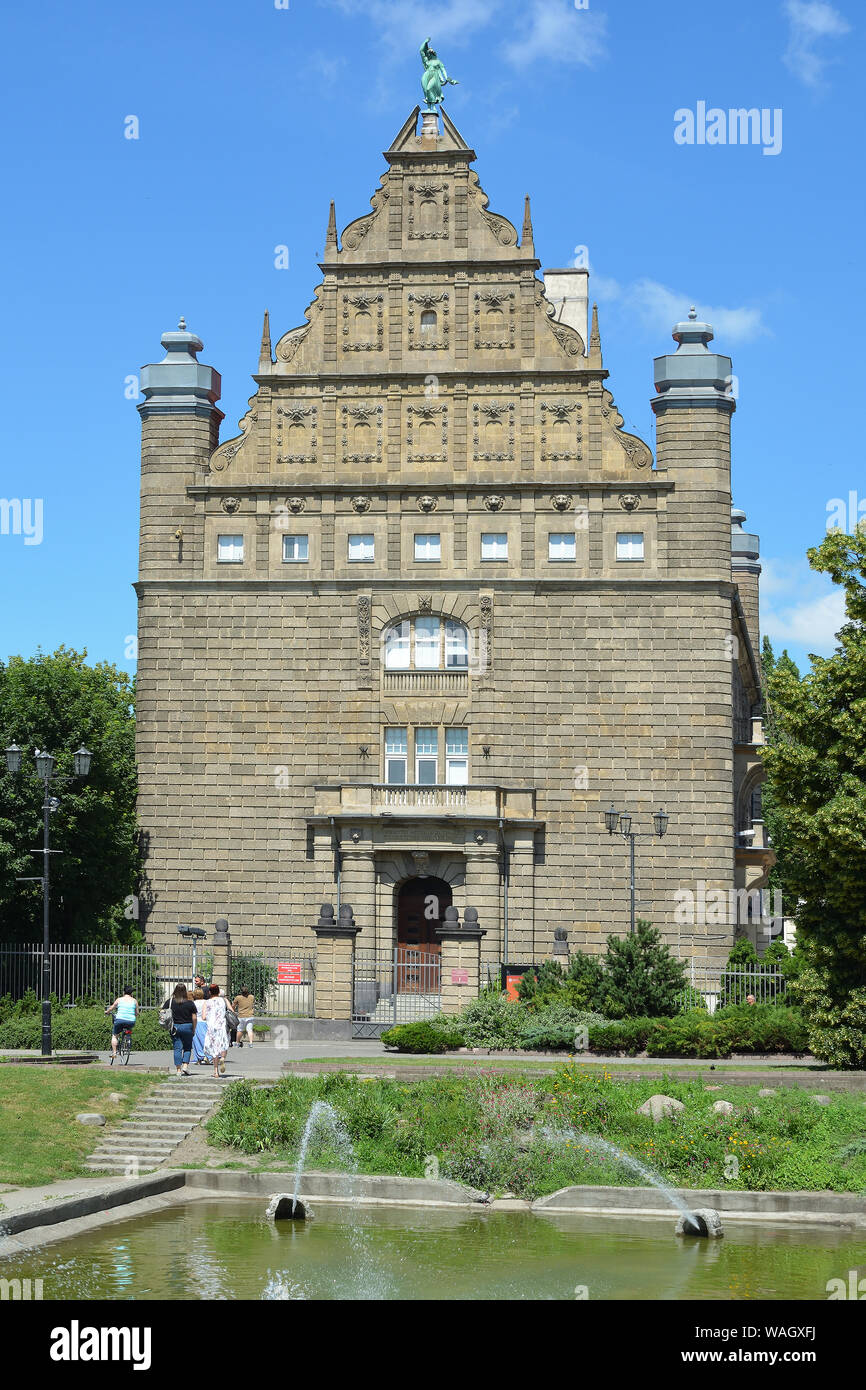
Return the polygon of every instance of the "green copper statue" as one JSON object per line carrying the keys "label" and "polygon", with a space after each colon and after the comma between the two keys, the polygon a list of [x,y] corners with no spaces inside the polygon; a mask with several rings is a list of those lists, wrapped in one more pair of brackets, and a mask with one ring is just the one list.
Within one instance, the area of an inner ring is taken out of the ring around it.
{"label": "green copper statue", "polygon": [[424,68],[421,83],[428,110],[435,111],[437,107],[443,100],[443,91],[444,85],[457,85],[457,81],[448,77],[443,64],[431,46],[429,37],[422,45],[420,51]]}

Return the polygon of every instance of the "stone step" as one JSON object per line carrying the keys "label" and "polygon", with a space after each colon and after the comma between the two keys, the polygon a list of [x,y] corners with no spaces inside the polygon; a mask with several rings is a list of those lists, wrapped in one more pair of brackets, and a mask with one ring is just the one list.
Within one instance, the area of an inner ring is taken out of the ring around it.
{"label": "stone step", "polygon": [[172,1103],[165,1102],[161,1104],[150,1102],[143,1103],[131,1113],[137,1114],[162,1114],[171,1115],[207,1113],[217,1102],[217,1098],[213,1100],[207,1099],[201,1100],[190,1098],[186,1103],[179,1101]]}
{"label": "stone step", "polygon": [[125,1140],[121,1137],[107,1137],[98,1147],[93,1156],[117,1152],[131,1152],[165,1153],[172,1152],[182,1140],[169,1139],[165,1140]]}
{"label": "stone step", "polygon": [[[84,1169],[93,1172],[114,1174],[122,1176],[126,1176],[127,1165],[126,1161],[119,1159],[100,1161],[91,1158],[82,1165]],[[136,1175],[155,1171],[159,1165],[149,1162],[138,1161],[136,1168]]]}

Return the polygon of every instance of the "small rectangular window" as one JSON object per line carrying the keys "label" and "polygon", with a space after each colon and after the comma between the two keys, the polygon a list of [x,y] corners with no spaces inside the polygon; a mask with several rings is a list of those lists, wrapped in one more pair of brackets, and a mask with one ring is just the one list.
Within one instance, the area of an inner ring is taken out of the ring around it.
{"label": "small rectangular window", "polygon": [[549,533],[549,561],[576,561],[576,537],[574,533]]}
{"label": "small rectangular window", "polygon": [[283,562],[307,562],[309,558],[309,535],[298,535],[284,535],[283,540]]}
{"label": "small rectangular window", "polygon": [[441,561],[441,539],[439,534],[414,534],[414,558],[416,562],[432,562]]}
{"label": "small rectangular window", "polygon": [[218,550],[217,557],[219,563],[242,563],[244,556],[244,539],[242,535],[219,535],[218,540]]}
{"label": "small rectangular window", "polygon": [[446,729],[446,783],[450,785],[466,785],[468,781],[468,731],[464,728]]}
{"label": "small rectangular window", "polygon": [[374,560],[374,536],[370,534],[354,534],[348,536],[348,558],[350,562],[370,562]]}
{"label": "small rectangular window", "polygon": [[616,557],[618,561],[639,561],[644,559],[644,533],[618,533],[616,540]]}
{"label": "small rectangular window", "polygon": [[406,728],[392,728],[385,728],[385,782],[392,785],[405,785],[407,780],[408,733]]}
{"label": "small rectangular window", "polygon": [[423,785],[432,785],[437,782],[438,762],[438,730],[434,728],[416,728],[415,736],[416,783]]}
{"label": "small rectangular window", "polygon": [[507,539],[507,533],[482,533],[481,540],[481,560],[506,560],[508,552]]}

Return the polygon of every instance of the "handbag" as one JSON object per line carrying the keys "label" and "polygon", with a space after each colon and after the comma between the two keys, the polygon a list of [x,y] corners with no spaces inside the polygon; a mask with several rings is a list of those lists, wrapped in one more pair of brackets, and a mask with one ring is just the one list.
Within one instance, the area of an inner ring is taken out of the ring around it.
{"label": "handbag", "polygon": [[227,1030],[236,1030],[239,1026],[239,1019],[237,1013],[227,1005],[225,1013]]}
{"label": "handbag", "polygon": [[171,1003],[169,1002],[159,1010],[158,1022],[160,1027],[171,1030],[173,1027],[173,1020]]}

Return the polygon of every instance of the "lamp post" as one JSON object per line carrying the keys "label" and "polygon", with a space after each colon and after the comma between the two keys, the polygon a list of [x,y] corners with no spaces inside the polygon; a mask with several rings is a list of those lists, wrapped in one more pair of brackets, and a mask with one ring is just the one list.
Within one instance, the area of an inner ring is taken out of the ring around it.
{"label": "lamp post", "polygon": [[206,931],[201,928],[192,927],[187,925],[179,925],[177,929],[180,936],[191,939],[192,943],[192,979],[193,985],[197,972],[197,941],[206,937]]}
{"label": "lamp post", "polygon": [[[630,935],[635,933],[635,905],[636,893],[635,870],[635,841],[639,833],[631,830],[632,818],[631,813],[619,812],[612,806],[604,815],[604,822],[610,836],[618,831],[629,843],[630,865]],[[661,809],[653,814],[654,834],[660,839],[666,834],[669,818],[665,810]]]}
{"label": "lamp post", "polygon": [[[42,999],[42,1057],[50,1057],[52,1052],[50,989],[51,982],[50,961],[50,854],[62,852],[50,849],[50,814],[60,806],[57,798],[49,795],[51,781],[67,782],[74,779],[54,773],[56,759],[45,750],[35,749],[36,772],[43,785],[43,848],[31,851],[43,855],[43,873],[41,877],[43,897]],[[73,778],[86,778],[89,773],[92,755],[82,744],[73,755]],[[22,750],[14,743],[5,749],[6,766],[10,774],[16,775],[20,772],[22,763]],[[41,881],[29,879],[22,879],[18,881]]]}

